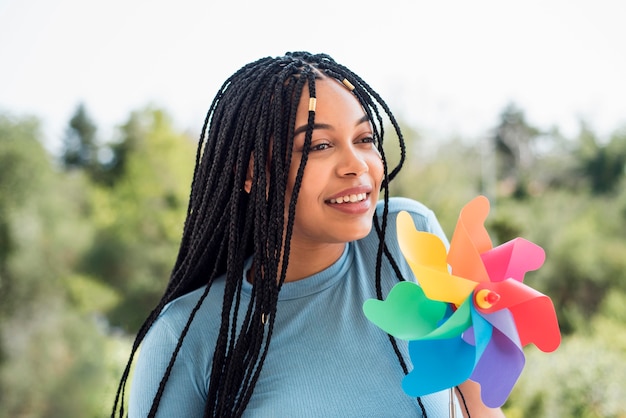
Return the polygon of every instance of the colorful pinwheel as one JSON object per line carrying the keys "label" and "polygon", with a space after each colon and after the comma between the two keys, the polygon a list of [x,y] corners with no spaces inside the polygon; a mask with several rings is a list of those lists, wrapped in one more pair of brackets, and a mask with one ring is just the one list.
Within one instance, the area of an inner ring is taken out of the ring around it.
{"label": "colorful pinwheel", "polygon": [[409,341],[409,353],[414,369],[403,379],[402,387],[409,396],[421,396],[458,385],[469,378],[481,384],[481,397],[486,406],[500,407],[509,395],[525,364],[523,346],[533,342],[543,352],[553,352],[560,344],[560,333],[554,307],[550,298],[522,283],[526,272],[538,269],[546,258],[542,248],[522,238],[518,238],[494,248],[484,225],[489,209],[489,201],[481,195],[467,204],[462,210],[447,255],[444,243],[434,234],[417,231],[409,214],[402,211],[397,218],[398,239],[401,250],[420,285],[410,282],[397,283],[384,301],[372,299],[366,301],[363,307],[366,317],[383,330],[395,337]]}

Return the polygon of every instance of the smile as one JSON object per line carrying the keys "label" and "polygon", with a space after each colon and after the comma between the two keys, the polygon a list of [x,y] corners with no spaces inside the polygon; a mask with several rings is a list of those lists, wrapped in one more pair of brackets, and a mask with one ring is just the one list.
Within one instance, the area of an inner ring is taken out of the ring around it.
{"label": "smile", "polygon": [[331,199],[328,201],[332,204],[353,203],[355,203],[360,202],[366,199],[368,194],[366,193],[359,193],[355,194],[352,194]]}

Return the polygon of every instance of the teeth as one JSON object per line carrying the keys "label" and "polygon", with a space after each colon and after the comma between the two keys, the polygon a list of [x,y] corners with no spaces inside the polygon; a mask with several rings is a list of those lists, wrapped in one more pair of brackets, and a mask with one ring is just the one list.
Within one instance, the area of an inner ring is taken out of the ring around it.
{"label": "teeth", "polygon": [[366,199],[367,195],[366,193],[359,193],[357,194],[353,194],[340,197],[334,199],[330,199],[330,203],[336,204],[347,203],[354,203],[362,201]]}

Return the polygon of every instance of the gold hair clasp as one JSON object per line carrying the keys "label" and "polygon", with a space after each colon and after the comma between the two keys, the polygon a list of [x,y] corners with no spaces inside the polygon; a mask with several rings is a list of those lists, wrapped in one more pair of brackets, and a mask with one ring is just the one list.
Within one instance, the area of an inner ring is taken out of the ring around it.
{"label": "gold hair clasp", "polygon": [[309,100],[309,111],[313,111],[313,113],[316,109],[316,99],[315,97],[311,97]]}
{"label": "gold hair clasp", "polygon": [[353,91],[355,88],[353,84],[345,78],[342,81],[342,82],[345,86],[347,88],[351,91]]}

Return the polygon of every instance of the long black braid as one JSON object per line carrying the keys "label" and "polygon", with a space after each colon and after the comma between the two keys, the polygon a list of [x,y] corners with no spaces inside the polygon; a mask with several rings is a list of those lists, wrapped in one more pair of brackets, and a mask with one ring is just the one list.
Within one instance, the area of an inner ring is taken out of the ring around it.
{"label": "long black braid", "polygon": [[[297,201],[312,135],[315,112],[310,110],[302,155],[290,201],[285,209],[286,183],[290,166],[297,107],[306,85],[311,98],[315,98],[315,80],[323,76],[337,79],[353,91],[373,124],[374,136],[385,167],[382,188],[384,207],[381,222],[374,216],[374,225],[380,240],[375,272],[378,297],[382,299],[381,268],[383,257],[389,260],[399,280],[403,278],[385,243],[390,181],[397,175],[405,159],[405,145],[398,123],[381,97],[358,76],[326,55],[294,52],[278,58],[267,57],[244,66],[225,81],[211,104],[203,125],[198,147],[188,208],[179,252],[164,295],[138,332],[116,394],[112,416],[123,417],[125,389],[134,357],[146,334],[166,304],[181,296],[204,286],[204,291],[186,323],[158,389],[149,416],[154,417],[178,353],[195,316],[216,278],[226,275],[219,332],[215,347],[204,417],[238,417],[242,415],[251,397],[268,350],[273,330],[278,294],[286,276]],[[383,147],[383,119],[378,106],[383,109],[397,135],[401,152],[400,162],[389,173]],[[252,296],[243,318],[238,318],[245,261],[253,256]],[[394,339],[389,337],[404,371],[409,372]],[[248,194],[243,188],[252,161],[252,184]],[[427,412],[418,397],[424,417]]]}

